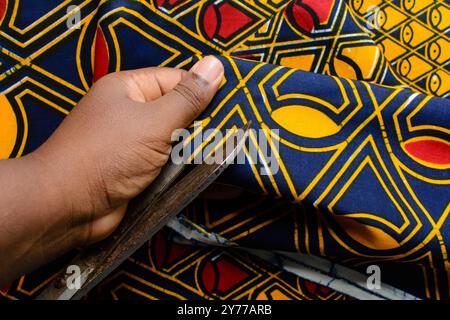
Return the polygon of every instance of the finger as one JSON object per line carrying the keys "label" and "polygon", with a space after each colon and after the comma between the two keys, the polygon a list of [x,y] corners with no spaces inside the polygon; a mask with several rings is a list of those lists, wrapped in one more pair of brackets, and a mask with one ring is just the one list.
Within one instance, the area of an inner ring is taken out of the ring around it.
{"label": "finger", "polygon": [[217,91],[223,78],[224,71],[222,63],[216,58],[209,56],[196,63],[189,72],[185,73],[180,81],[173,89],[157,99],[151,102],[148,110],[152,125],[157,124],[161,135],[169,139],[174,130],[187,127],[190,124],[202,113],[210,102]]}
{"label": "finger", "polygon": [[96,220],[92,222],[90,236],[88,240],[88,244],[96,243],[108,237],[117,227],[121,221],[126,212],[127,204],[125,204],[106,215],[101,217]]}
{"label": "finger", "polygon": [[125,84],[125,88],[127,92],[128,97],[139,102],[148,102],[156,99],[171,91],[182,79],[187,72],[186,70],[171,68],[153,67],[139,69],[119,72],[116,76],[120,77],[121,82]]}

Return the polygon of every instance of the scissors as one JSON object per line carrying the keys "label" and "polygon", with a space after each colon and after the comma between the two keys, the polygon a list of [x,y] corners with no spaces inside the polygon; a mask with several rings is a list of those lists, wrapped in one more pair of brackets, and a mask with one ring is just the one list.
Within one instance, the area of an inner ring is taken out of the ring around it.
{"label": "scissors", "polygon": [[[56,277],[42,292],[36,299],[41,300],[79,300],[144,244],[173,217],[174,217],[220,176],[220,175],[236,157],[246,140],[251,123],[249,121],[243,128],[243,134],[239,135],[233,134],[229,136],[224,144],[220,159],[212,164],[203,163],[195,166],[188,172],[186,164],[175,164],[171,162],[165,165],[157,178],[146,190],[130,203],[127,213],[121,223],[111,236],[99,243],[91,246],[80,252]],[[78,268],[78,281],[71,281],[72,285],[68,285],[73,275],[66,272],[69,266],[74,266]]]}

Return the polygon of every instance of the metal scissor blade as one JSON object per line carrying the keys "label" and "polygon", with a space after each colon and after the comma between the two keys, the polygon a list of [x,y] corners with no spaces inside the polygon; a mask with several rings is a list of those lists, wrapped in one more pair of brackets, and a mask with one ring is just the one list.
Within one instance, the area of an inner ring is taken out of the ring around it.
{"label": "metal scissor blade", "polygon": [[[41,300],[58,300],[79,299],[86,295],[89,291],[129,257],[133,253],[147,241],[173,217],[181,211],[218,177],[236,157],[245,142],[250,124],[247,124],[244,129],[246,134],[234,136],[228,139],[233,139],[229,148],[230,143],[226,143],[227,147],[220,161],[213,164],[203,164],[196,166],[178,182],[162,193],[159,188],[156,195],[151,193],[136,206],[143,211],[139,214],[132,214],[134,221],[129,218],[120,225],[116,234],[99,245],[90,247],[74,259],[70,264],[78,266],[81,271],[80,279],[82,286],[78,289],[72,289],[67,286],[67,276],[63,275],[51,283],[37,298]],[[166,187],[180,173],[181,167],[171,165],[173,169],[168,169],[167,176],[160,179],[160,184]]]}

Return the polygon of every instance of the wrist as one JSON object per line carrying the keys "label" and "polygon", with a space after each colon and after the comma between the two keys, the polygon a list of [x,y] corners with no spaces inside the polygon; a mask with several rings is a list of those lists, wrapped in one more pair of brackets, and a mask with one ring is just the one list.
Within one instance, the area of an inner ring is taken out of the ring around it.
{"label": "wrist", "polygon": [[[73,197],[77,196],[69,184],[70,179],[64,173],[57,164],[49,161],[36,151],[16,160],[22,162],[22,172],[30,185],[38,191],[32,202],[36,203],[36,208],[42,217],[47,223],[48,228],[62,231],[66,234],[64,237],[67,242],[66,246],[75,247],[83,243],[84,227],[84,220],[86,219],[81,212],[83,210],[78,206],[74,204],[79,201],[74,201]],[[61,237],[61,235],[55,235],[55,237]]]}
{"label": "wrist", "polygon": [[0,185],[0,203],[2,207],[0,214],[1,221],[0,228],[0,281],[7,281],[15,279],[22,274],[48,262],[79,245],[86,227],[80,223],[67,204],[64,192],[54,178],[53,172],[50,166],[42,162],[36,154],[31,154],[20,158],[0,161],[0,175],[2,179]]}

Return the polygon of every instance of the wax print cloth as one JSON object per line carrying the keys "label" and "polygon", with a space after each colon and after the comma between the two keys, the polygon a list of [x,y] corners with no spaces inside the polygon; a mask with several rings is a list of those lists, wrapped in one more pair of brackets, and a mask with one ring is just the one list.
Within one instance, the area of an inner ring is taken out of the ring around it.
{"label": "wax print cloth", "polygon": [[[167,66],[187,69],[205,55],[215,55],[224,63],[225,79],[220,90],[205,113],[199,117],[200,129],[214,128],[221,131],[241,127],[251,119],[254,129],[265,129],[278,147],[268,144],[280,169],[272,175],[262,175],[260,169],[270,170],[264,154],[257,154],[257,164],[231,166],[219,181],[243,190],[241,195],[231,201],[198,199],[89,294],[88,299],[447,299],[450,294],[450,266],[448,252],[450,245],[450,103],[448,99],[450,88],[450,4],[442,0],[269,0],[249,1],[227,0],[204,1],[176,0],[109,1],[67,0],[0,0],[0,158],[14,158],[33,151],[47,138],[95,82],[107,73],[150,66]],[[74,252],[20,279],[2,289],[1,297],[8,299],[28,299],[37,295]],[[374,268],[380,268],[381,288],[370,288],[367,280]],[[260,141],[250,136],[249,143],[258,150]],[[193,139],[204,130],[191,130]]]}

